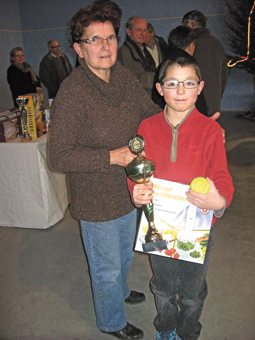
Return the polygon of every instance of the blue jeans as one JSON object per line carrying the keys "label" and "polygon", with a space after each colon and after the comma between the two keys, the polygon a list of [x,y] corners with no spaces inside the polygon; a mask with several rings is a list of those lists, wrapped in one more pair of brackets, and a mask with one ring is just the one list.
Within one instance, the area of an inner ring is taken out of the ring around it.
{"label": "blue jeans", "polygon": [[133,250],[136,232],[136,209],[130,213],[113,221],[101,222],[92,222],[80,221],[83,241],[89,264],[94,303],[97,321],[97,327],[102,331],[108,332],[117,331],[125,327],[127,323],[125,312],[125,299],[131,294],[127,282],[127,276],[133,260],[134,254]]}
{"label": "blue jeans", "polygon": [[185,261],[172,259],[155,255],[151,255],[151,261],[154,272],[154,275],[151,281],[151,289],[154,294],[158,313],[154,321],[154,326],[158,332],[170,332],[175,329],[179,337],[183,340],[194,340],[198,339],[202,327],[199,321],[203,306],[203,304],[208,292],[206,280],[206,275],[208,267],[210,255],[214,241],[214,229],[212,226],[208,243],[206,254],[203,265]]}

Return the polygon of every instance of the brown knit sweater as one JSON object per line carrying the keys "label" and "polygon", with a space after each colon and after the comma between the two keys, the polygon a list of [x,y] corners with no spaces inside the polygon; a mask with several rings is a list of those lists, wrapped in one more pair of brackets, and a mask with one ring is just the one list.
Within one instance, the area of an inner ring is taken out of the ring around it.
{"label": "brown knit sweater", "polygon": [[107,83],[99,78],[90,70],[82,58],[81,63],[61,85],[54,103],[50,139],[50,160],[53,167],[57,170],[69,173],[69,182],[71,198],[71,206],[75,217],[80,220],[102,222],[116,219],[132,211],[133,207],[127,189],[125,168],[117,165],[110,165],[110,151],[127,145],[129,139],[135,133],[140,122],[145,118],[161,111],[148,97],[146,93],[132,73],[117,61],[111,69],[110,81]]}

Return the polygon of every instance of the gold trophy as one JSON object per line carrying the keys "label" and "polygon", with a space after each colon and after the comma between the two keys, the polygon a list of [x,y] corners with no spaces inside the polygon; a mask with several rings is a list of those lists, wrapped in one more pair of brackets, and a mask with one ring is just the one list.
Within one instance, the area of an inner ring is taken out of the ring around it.
{"label": "gold trophy", "polygon": [[[146,159],[140,155],[144,149],[145,145],[145,142],[142,136],[138,135],[134,135],[129,142],[129,147],[132,152],[138,156],[132,160],[126,167],[127,175],[133,182],[141,184],[145,184],[149,182],[155,170],[155,164],[152,160]],[[168,249],[167,248],[166,240],[163,240],[162,235],[158,231],[155,226],[154,219],[154,205],[152,199],[149,204],[143,205],[143,211],[145,215],[148,222],[148,229],[147,233],[145,237],[145,242],[146,243],[142,244],[144,252],[156,251],[164,249]]]}
{"label": "gold trophy", "polygon": [[25,97],[20,97],[22,98],[16,98],[16,103],[19,105],[20,109],[21,116],[23,125],[24,134],[22,139],[20,140],[23,142],[28,142],[32,140],[32,139],[31,135],[30,137],[27,128],[27,111],[25,107],[25,105],[27,105],[29,99]]}

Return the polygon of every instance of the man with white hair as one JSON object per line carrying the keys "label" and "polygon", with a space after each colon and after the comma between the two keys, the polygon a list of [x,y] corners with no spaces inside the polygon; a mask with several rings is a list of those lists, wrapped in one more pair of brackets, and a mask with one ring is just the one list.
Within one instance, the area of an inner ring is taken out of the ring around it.
{"label": "man with white hair", "polygon": [[147,33],[147,23],[145,19],[141,17],[135,16],[128,19],[126,23],[126,31],[127,35],[123,45],[119,48],[118,53],[118,59],[121,63],[123,65],[130,69],[133,73],[138,79],[150,98],[151,98],[151,94],[154,83],[154,79],[156,68],[156,66],[153,58],[147,49],[145,44],[145,40]]}

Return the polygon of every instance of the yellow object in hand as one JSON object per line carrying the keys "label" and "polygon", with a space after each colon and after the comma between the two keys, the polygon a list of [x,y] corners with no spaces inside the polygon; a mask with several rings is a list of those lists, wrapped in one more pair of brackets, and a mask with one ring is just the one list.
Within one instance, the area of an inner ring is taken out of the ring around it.
{"label": "yellow object in hand", "polygon": [[210,189],[210,186],[206,178],[200,177],[196,177],[198,178],[193,179],[190,185],[190,188],[194,190],[195,192],[205,194],[209,193]]}

